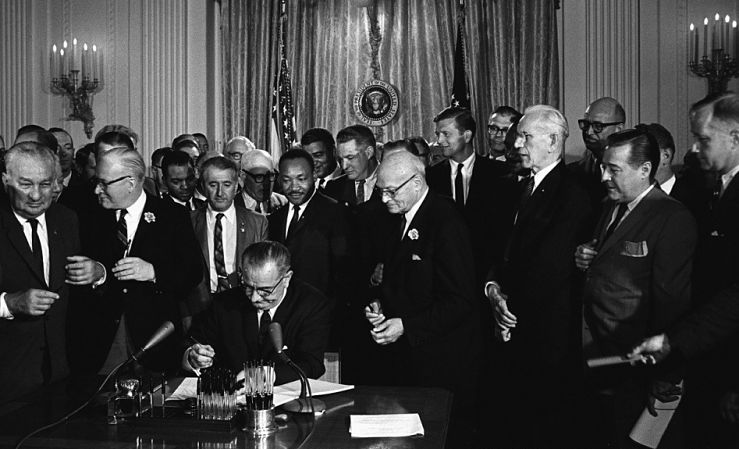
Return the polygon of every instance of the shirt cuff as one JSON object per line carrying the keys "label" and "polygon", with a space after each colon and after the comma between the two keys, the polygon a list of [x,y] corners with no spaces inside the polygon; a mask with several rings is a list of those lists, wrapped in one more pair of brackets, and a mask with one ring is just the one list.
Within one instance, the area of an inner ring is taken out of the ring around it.
{"label": "shirt cuff", "polygon": [[195,368],[190,364],[189,359],[189,354],[192,349],[192,347],[190,347],[184,352],[181,365],[184,370],[195,373],[198,377],[201,375],[200,370],[201,369]]}
{"label": "shirt cuff", "polygon": [[5,319],[12,320],[14,317],[10,311],[9,310],[7,306],[6,299],[5,301],[6,292],[2,292],[4,293],[0,293],[0,318]]}
{"label": "shirt cuff", "polygon": [[489,281],[485,284],[483,293],[486,297],[487,295],[488,287],[493,286],[497,287],[497,288],[500,292],[500,286],[497,282],[493,281]]}
{"label": "shirt cuff", "polygon": [[92,284],[92,288],[94,289],[105,283],[105,282],[107,278],[107,271],[102,263],[99,262],[95,262],[102,267],[103,271],[103,276]]}

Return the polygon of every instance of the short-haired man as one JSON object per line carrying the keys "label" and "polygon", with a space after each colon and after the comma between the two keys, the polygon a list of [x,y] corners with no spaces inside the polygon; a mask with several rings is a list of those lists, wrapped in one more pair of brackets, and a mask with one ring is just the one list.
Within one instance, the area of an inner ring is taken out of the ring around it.
{"label": "short-haired man", "polygon": [[[656,187],[655,176],[660,159],[659,147],[655,139],[646,131],[631,129],[609,135],[603,158],[603,181],[607,187],[608,198],[592,241],[577,248],[575,259],[578,268],[587,271],[583,293],[584,306],[583,351],[586,358],[624,355],[646,337],[673,324],[689,308],[692,261],[696,240],[695,221],[686,207]],[[627,368],[622,370],[614,369],[593,372],[593,385],[590,396],[600,407],[602,413],[593,414],[594,424],[588,427],[596,440],[588,443],[595,447],[605,443],[619,447],[627,447],[631,429],[644,408],[645,395],[664,401],[673,395],[681,374],[664,370],[644,372]]]}
{"label": "short-haired man", "polygon": [[521,118],[522,114],[515,109],[509,106],[499,106],[489,116],[487,127],[487,132],[489,151],[486,156],[493,159],[505,162],[505,152],[506,154],[505,139],[506,135],[512,124],[516,123]]}
{"label": "short-haired man", "polygon": [[166,154],[162,161],[162,168],[164,183],[167,187],[167,192],[161,197],[170,203],[184,207],[190,211],[199,209],[205,205],[205,201],[195,198],[193,195],[195,188],[197,182],[193,162],[189,154],[181,151],[171,151]]}
{"label": "short-haired man", "polygon": [[151,156],[151,174],[156,186],[159,198],[168,191],[164,180],[164,173],[162,169],[162,160],[166,154],[172,151],[171,147],[161,147],[154,151]]}
{"label": "short-haired man", "polygon": [[71,185],[76,185],[80,184],[80,181],[73,170],[74,154],[75,150],[72,138],[68,132],[61,128],[50,128],[49,130],[54,136],[58,143],[58,149],[57,153],[59,157],[62,173],[62,183],[65,188]]}
{"label": "short-haired man", "polygon": [[223,155],[238,164],[240,164],[244,154],[256,148],[252,141],[246,137],[242,136],[235,136],[226,143]]}
{"label": "short-haired man", "polygon": [[199,149],[200,151],[200,155],[207,153],[209,150],[209,144],[206,136],[202,133],[194,133],[193,136],[198,144]]}
{"label": "short-haired man", "polygon": [[578,125],[582,132],[582,137],[587,150],[581,159],[568,165],[568,168],[588,190],[594,212],[599,212],[601,203],[607,192],[601,182],[601,170],[600,166],[608,137],[612,134],[620,131],[624,128],[625,118],[625,111],[618,101],[610,97],[603,97],[594,101],[586,108],[583,119],[578,120]]}
{"label": "short-haired man", "polygon": [[190,134],[181,134],[174,139],[172,143],[172,147],[173,151],[180,151],[186,153],[190,157],[194,164],[195,162],[202,152],[194,136]]}
{"label": "short-haired man", "polygon": [[261,215],[235,203],[234,199],[238,193],[238,166],[230,159],[220,156],[216,156],[205,161],[202,166],[202,175],[201,179],[207,199],[207,207],[191,212],[190,218],[203,255],[204,263],[203,279],[194,292],[190,295],[187,303],[188,307],[186,316],[192,316],[205,309],[210,302],[211,295],[217,292],[237,287],[241,257],[248,245],[267,239],[267,219]]}
{"label": "short-haired man", "polygon": [[84,260],[73,255],[79,254],[80,245],[77,217],[64,206],[52,203],[52,189],[56,181],[57,156],[48,148],[36,142],[22,142],[11,147],[6,154],[6,172],[2,174],[3,185],[8,195],[9,207],[0,208],[0,332],[5,343],[0,348],[3,367],[0,371],[0,403],[26,394],[51,382],[60,380],[69,374],[66,343],[67,311],[69,300],[69,284],[83,284],[77,276],[77,266],[68,269],[65,265]]}
{"label": "short-haired man", "polygon": [[339,202],[353,206],[364,203],[372,199],[376,180],[376,169],[378,164],[375,155],[376,140],[374,135],[368,127],[361,125],[352,125],[339,131],[336,138],[338,157],[345,175],[337,178],[327,184],[325,193]]}
{"label": "short-haired man", "polygon": [[[295,277],[291,268],[290,253],[284,245],[270,240],[249,245],[243,255],[241,261],[241,285],[216,294],[207,310],[195,318],[190,334],[200,343],[190,346],[185,352],[182,363],[186,370],[197,370],[214,365],[236,370],[242,369],[245,360],[272,360],[276,353],[269,336],[269,325],[273,322],[281,323],[285,351],[309,378],[319,378],[324,372],[323,357],[329,334],[331,310],[331,304],[320,291]],[[294,370],[281,361],[275,364],[276,384],[282,384],[299,378]]]}
{"label": "short-haired man", "polygon": [[306,151],[313,157],[316,173],[316,187],[319,191],[324,189],[327,183],[341,176],[342,170],[336,160],[336,145],[333,137],[328,130],[320,128],[314,128],[305,132],[301,138],[300,142],[302,149]]}
{"label": "short-haired man", "polygon": [[241,193],[236,199],[237,204],[267,216],[287,203],[287,199],[282,195],[273,191],[275,181],[277,176],[274,161],[269,153],[260,149],[253,149],[243,155],[240,159],[240,181],[243,187]]}
{"label": "short-haired man", "polygon": [[[164,321],[173,321],[177,330],[181,331],[178,303],[202,278],[202,257],[185,209],[174,207],[143,191],[145,164],[137,150],[122,147],[111,149],[97,156],[95,192],[102,207],[91,221],[96,224],[83,234],[83,249],[85,254],[104,265],[106,272],[104,280],[88,299],[75,305],[78,309],[69,315],[76,321],[71,327],[76,368],[83,373],[107,373],[118,364],[126,360],[133,351],[143,346]],[[139,360],[145,368],[161,371],[179,366],[177,331],[175,336],[168,338]]]}
{"label": "short-haired man", "polygon": [[291,253],[292,267],[297,276],[320,290],[335,304],[336,309],[331,346],[332,351],[338,349],[342,341],[338,326],[344,324],[347,305],[355,292],[356,284],[352,282],[354,254],[346,207],[317,191],[315,187],[313,158],[306,150],[290,150],[280,157],[278,181],[289,202],[288,207],[284,207],[269,216],[269,240],[281,242],[287,246]]}
{"label": "short-haired man", "polygon": [[[496,391],[496,398],[507,405],[498,417],[505,427],[520,428],[528,424],[535,425],[536,431],[507,433],[501,437],[505,447],[561,447],[572,444],[571,435],[573,428],[568,420],[576,412],[570,407],[576,395],[581,342],[576,338],[581,326],[575,287],[578,276],[571,257],[576,247],[590,233],[592,221],[586,192],[566,170],[563,160],[565,144],[569,132],[567,120],[561,112],[549,105],[536,105],[527,109],[518,124],[515,144],[523,167],[531,171],[531,176],[520,182],[520,190],[515,196],[516,208],[505,233],[509,238],[503,255],[490,266],[485,292],[493,307],[497,329],[503,338],[506,350],[495,363],[506,366],[504,373],[495,370],[492,375],[509,386],[503,391]],[[557,389],[542,391],[531,386],[549,383],[560,385]],[[547,403],[546,407],[531,408],[530,403],[540,399]]]}

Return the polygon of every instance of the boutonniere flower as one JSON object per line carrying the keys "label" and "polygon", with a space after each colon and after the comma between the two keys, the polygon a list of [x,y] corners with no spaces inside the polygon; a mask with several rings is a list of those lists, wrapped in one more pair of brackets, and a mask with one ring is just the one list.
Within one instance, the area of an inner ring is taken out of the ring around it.
{"label": "boutonniere flower", "polygon": [[417,229],[413,228],[408,231],[408,235],[411,240],[417,240],[419,237],[419,233]]}
{"label": "boutonniere flower", "polygon": [[154,213],[150,212],[145,212],[144,214],[144,218],[147,223],[152,223],[156,221],[156,217]]}

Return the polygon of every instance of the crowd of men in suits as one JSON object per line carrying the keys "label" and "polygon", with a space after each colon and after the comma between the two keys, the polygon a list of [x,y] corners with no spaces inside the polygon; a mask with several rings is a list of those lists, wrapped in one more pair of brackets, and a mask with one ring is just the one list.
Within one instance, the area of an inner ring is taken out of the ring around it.
{"label": "crowd of men in suits", "polygon": [[[520,113],[507,105],[494,110],[487,125],[488,149],[473,148],[478,127],[469,109],[447,107],[433,119],[437,140],[430,146],[420,137],[379,144],[370,128],[354,124],[337,132],[313,128],[277,160],[242,135],[229,140],[222,153],[210,149],[204,134],[184,134],[151,154],[149,175],[136,136],[127,126],[107,125],[76,155],[70,135],[62,129],[25,125],[3,155],[0,206],[0,353],[0,403],[71,375],[83,377],[106,374],[130,357],[165,320],[175,323],[176,333],[139,360],[141,370],[196,372],[218,365],[238,370],[247,359],[269,359],[276,354],[267,332],[271,322],[281,323],[289,356],[312,378],[323,375],[325,351],[341,352],[344,383],[443,387],[455,394],[447,447],[635,447],[628,434],[645,407],[682,400],[661,447],[717,447],[735,443],[739,413],[736,331],[739,327],[739,180],[739,95],[727,94],[703,100],[691,108],[690,121],[695,143],[678,175],[673,171],[675,146],[669,131],[654,122],[627,129],[624,108],[612,97],[591,102],[578,122],[587,151],[583,158],[566,166],[564,156],[570,126],[561,112],[548,105],[534,105]],[[586,370],[584,360],[627,354],[647,362]],[[295,372],[277,363],[278,383],[296,379]]]}

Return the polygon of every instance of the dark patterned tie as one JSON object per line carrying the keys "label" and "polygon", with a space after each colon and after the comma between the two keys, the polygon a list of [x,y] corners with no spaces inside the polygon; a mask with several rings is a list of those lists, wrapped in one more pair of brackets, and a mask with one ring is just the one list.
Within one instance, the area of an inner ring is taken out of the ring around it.
{"label": "dark patterned tie", "polygon": [[116,232],[116,240],[118,244],[118,253],[125,257],[128,249],[128,241],[127,226],[125,218],[127,214],[127,209],[119,209],[119,218],[117,223]]}
{"label": "dark patterned tie", "polygon": [[216,215],[216,221],[214,229],[214,258],[217,276],[218,278],[217,287],[217,291],[222,291],[228,289],[229,287],[225,265],[223,244],[222,237],[222,219],[224,216],[223,212]]}
{"label": "dark patterned tie", "polygon": [[35,219],[29,219],[28,222],[30,224],[32,232],[32,239],[31,237],[32,243],[31,248],[37,266],[40,270],[40,272],[44,274],[43,254],[37,230],[38,224],[38,220],[34,218]]}
{"label": "dark patterned tie", "polygon": [[457,205],[460,209],[464,208],[465,201],[464,200],[464,189],[463,176],[462,172],[464,165],[459,162],[457,172],[455,178],[455,201]]}
{"label": "dark patterned tie", "polygon": [[299,214],[299,206],[294,204],[293,209],[293,215],[289,224],[286,239],[291,237],[296,227],[300,217]]}
{"label": "dark patterned tie", "polygon": [[534,176],[530,175],[527,179],[521,181],[523,185],[523,187],[519,204],[519,212],[525,207],[525,205],[532,194],[534,189]]}
{"label": "dark patterned tie", "polygon": [[604,242],[612,235],[618,226],[628,208],[627,203],[620,203],[617,210],[616,216],[612,223],[608,227],[604,236],[603,241]]}
{"label": "dark patterned tie", "polygon": [[356,197],[356,204],[360,204],[364,202],[365,200],[365,192],[364,188],[365,184],[365,180],[359,180],[358,182],[357,180]]}

